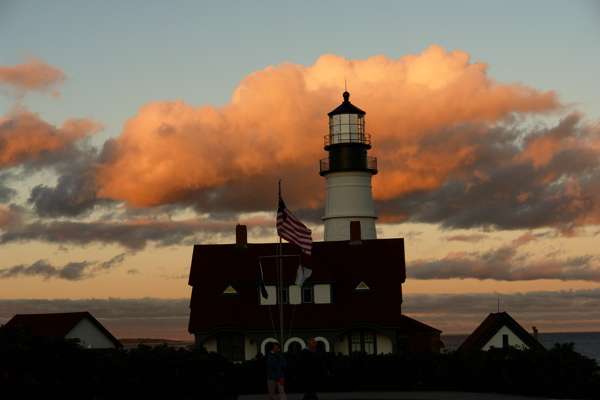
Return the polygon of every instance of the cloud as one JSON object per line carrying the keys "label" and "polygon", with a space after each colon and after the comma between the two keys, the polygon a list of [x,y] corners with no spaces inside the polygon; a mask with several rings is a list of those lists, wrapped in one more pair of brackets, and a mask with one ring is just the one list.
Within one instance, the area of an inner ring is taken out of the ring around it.
{"label": "cloud", "polygon": [[34,91],[51,94],[54,97],[59,97],[59,92],[54,87],[62,82],[67,78],[61,69],[46,64],[37,59],[33,59],[18,65],[10,66],[0,66],[0,87],[5,86],[9,88],[21,97],[28,91]]}
{"label": "cloud", "polygon": [[[491,312],[496,312],[500,299],[500,311],[506,311],[527,329],[529,323],[535,325],[543,332],[556,332],[568,327],[571,331],[577,326],[582,327],[576,330],[587,329],[592,330],[593,326],[586,325],[585,320],[597,322],[600,318],[600,289],[587,290],[541,291],[522,293],[408,294],[404,294],[403,313],[443,330],[445,334],[458,333],[471,333],[484,319]],[[0,309],[0,324],[4,324],[16,314],[68,312],[88,311],[118,338],[133,337],[147,337],[192,340],[186,328],[189,320],[189,298],[168,299],[148,298],[125,299],[121,298],[92,299],[3,299]]]}
{"label": "cloud", "polygon": [[[57,221],[29,221],[0,235],[0,243],[23,240],[66,241],[76,243],[118,243],[131,250],[143,248],[150,241],[161,243],[183,243],[204,227],[187,222],[179,234],[168,227],[178,225],[164,220],[146,226],[137,219],[140,215],[152,219],[157,210],[191,210],[216,221],[236,221],[243,213],[272,212],[276,209],[277,183],[281,178],[286,204],[306,223],[321,224],[325,199],[324,180],[319,175],[319,160],[327,156],[322,142],[328,128],[327,113],[342,102],[339,76],[347,76],[353,103],[367,111],[367,126],[374,146],[370,153],[378,158],[379,173],[373,177],[373,193],[380,224],[406,221],[439,224],[444,228],[522,229],[551,228],[566,236],[578,234],[581,227],[600,224],[600,126],[586,122],[585,117],[561,104],[556,93],[540,91],[520,84],[504,84],[488,76],[486,63],[472,62],[467,52],[432,46],[420,54],[391,59],[383,55],[355,61],[331,54],[321,56],[311,67],[286,63],[255,72],[244,78],[232,96],[232,102],[222,107],[189,105],[180,100],[151,102],[141,106],[137,114],[126,122],[122,132],[96,149],[89,145],[89,137],[103,128],[99,123],[84,119],[69,119],[60,127],[51,125],[24,108],[16,108],[0,120],[0,167],[23,178],[51,168],[57,179],[29,186],[28,204],[37,218],[53,218]],[[15,198],[14,185],[0,183],[0,201]],[[113,211],[123,205],[130,219],[112,219]],[[478,240],[476,236],[457,238],[448,240]],[[91,215],[100,215],[101,221],[89,221]],[[60,237],[58,228],[68,233]],[[145,233],[151,227],[157,234]]]}
{"label": "cloud", "polygon": [[13,224],[20,219],[21,212],[10,207],[0,206],[0,229],[5,229]]}
{"label": "cloud", "polygon": [[267,209],[278,178],[282,178],[288,203],[316,220],[322,213],[324,197],[323,181],[317,174],[318,160],[325,157],[322,139],[327,128],[326,112],[336,107],[340,92],[335,77],[345,75],[351,83],[352,101],[368,112],[368,127],[373,139],[372,154],[378,157],[380,173],[373,180],[373,193],[382,222],[409,221],[445,224],[448,228],[492,227],[506,230],[550,226],[571,234],[576,227],[600,223],[599,133],[597,127],[583,123],[582,116],[573,111],[556,124],[551,117],[566,110],[553,92],[543,92],[517,84],[502,84],[487,76],[487,64],[470,62],[468,53],[432,46],[421,54],[389,59],[381,55],[364,60],[350,60],[334,55],[323,55],[310,67],[286,63],[247,75],[234,94],[232,103],[220,108],[205,106],[196,108],[177,100],[145,104],[136,116],[129,120],[120,136],[106,143],[97,171],[100,196],[140,207],[182,203],[195,205],[198,210],[259,211]]}
{"label": "cloud", "polygon": [[47,260],[39,260],[30,265],[18,265],[10,268],[0,269],[0,279],[7,279],[25,277],[41,277],[47,280],[51,278],[71,281],[75,281],[92,278],[96,275],[98,271],[106,271],[119,266],[124,260],[127,254],[120,254],[105,262],[94,261],[70,262],[61,267],[52,266]]}
{"label": "cloud", "polygon": [[484,234],[477,233],[473,234],[467,234],[455,235],[444,238],[444,240],[449,241],[458,241],[476,243],[484,240],[488,238],[488,235]]}
{"label": "cloud", "polygon": [[600,319],[600,289],[584,290],[536,291],[524,293],[475,293],[453,294],[404,294],[403,313],[444,331],[446,333],[471,333],[491,312],[506,311],[526,329],[531,325],[537,326],[541,332],[578,331],[594,331],[597,327],[593,324]]}
{"label": "cloud", "polygon": [[114,335],[118,338],[158,338],[192,340],[194,338],[186,331],[189,319],[189,298],[169,299],[148,298],[126,299],[118,298],[98,299],[92,298],[90,299],[3,299],[0,309],[0,324],[4,324],[16,314],[74,312],[88,311]]}
{"label": "cloud", "polygon": [[12,110],[8,115],[0,117],[0,168],[8,168],[30,163],[37,159],[46,160],[42,164],[48,165],[65,161],[56,158],[69,150],[71,146],[85,137],[101,130],[103,126],[92,121],[84,119],[68,119],[58,128],[41,120],[38,116],[25,108],[21,107]]}
{"label": "cloud", "polygon": [[554,254],[540,255],[538,259],[532,259],[531,255],[518,252],[519,247],[537,239],[532,232],[528,232],[517,239],[508,244],[485,251],[466,252],[453,252],[440,259],[416,259],[407,264],[407,275],[413,279],[463,279],[472,278],[481,280],[488,279],[507,281],[523,281],[543,279],[556,279],[564,281],[579,280],[600,282],[600,257],[596,255],[586,255],[558,259]]}
{"label": "cloud", "polygon": [[[49,243],[64,244],[83,246],[91,244],[104,245],[119,245],[131,252],[143,250],[150,242],[161,247],[186,244],[190,246],[199,242],[216,242],[223,231],[225,235],[231,235],[234,231],[235,222],[230,220],[221,221],[205,220],[198,218],[176,221],[169,219],[138,218],[123,222],[114,222],[98,221],[88,222],[66,221],[53,221],[47,222],[37,221],[30,223],[14,223],[0,235],[0,244],[30,241],[40,241]],[[247,219],[241,219],[240,223],[247,224],[254,228],[260,228],[267,225],[273,225],[273,220],[257,217]]]}

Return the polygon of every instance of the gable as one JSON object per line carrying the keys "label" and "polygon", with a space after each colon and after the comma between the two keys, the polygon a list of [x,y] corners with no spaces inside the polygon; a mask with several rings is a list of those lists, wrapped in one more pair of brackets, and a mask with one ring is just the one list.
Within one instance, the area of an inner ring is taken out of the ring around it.
{"label": "gable", "polygon": [[508,346],[514,346],[522,349],[525,348],[529,348],[529,346],[514,332],[507,326],[503,325],[496,333],[489,338],[485,344],[483,344],[481,349],[486,351],[493,347],[500,348],[504,346],[505,340]]}
{"label": "gable", "polygon": [[81,346],[88,348],[116,348],[115,343],[100,329],[88,318],[83,318],[80,322],[75,325],[65,336],[66,339],[76,338],[80,340]]}

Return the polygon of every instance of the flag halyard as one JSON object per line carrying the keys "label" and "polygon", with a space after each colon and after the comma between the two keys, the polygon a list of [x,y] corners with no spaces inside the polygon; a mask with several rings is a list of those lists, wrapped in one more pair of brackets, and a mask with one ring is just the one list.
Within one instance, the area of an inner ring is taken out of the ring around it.
{"label": "flag halyard", "polygon": [[305,254],[311,257],[312,243],[312,231],[296,218],[285,206],[283,199],[279,196],[279,201],[276,224],[278,235],[283,239],[300,247]]}

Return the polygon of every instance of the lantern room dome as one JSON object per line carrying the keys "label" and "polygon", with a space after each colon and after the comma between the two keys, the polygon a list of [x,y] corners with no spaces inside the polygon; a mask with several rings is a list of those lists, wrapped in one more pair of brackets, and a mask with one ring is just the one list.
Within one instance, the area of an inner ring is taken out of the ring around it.
{"label": "lantern room dome", "polygon": [[328,116],[343,114],[358,114],[363,116],[367,113],[352,104],[349,100],[350,94],[346,90],[343,94],[344,102],[334,110],[329,113],[328,112]]}

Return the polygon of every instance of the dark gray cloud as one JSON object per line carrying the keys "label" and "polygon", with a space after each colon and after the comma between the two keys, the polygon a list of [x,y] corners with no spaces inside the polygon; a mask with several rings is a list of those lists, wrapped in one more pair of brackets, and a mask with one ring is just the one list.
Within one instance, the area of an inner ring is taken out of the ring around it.
{"label": "dark gray cloud", "polygon": [[454,235],[443,238],[444,240],[449,241],[458,241],[476,243],[485,240],[489,237],[489,235],[478,233],[474,233],[476,234],[470,234]]}
{"label": "dark gray cloud", "polygon": [[14,196],[17,192],[12,188],[7,185],[7,181],[11,178],[9,174],[4,174],[0,173],[0,204],[7,204]]}
{"label": "dark gray cloud", "polygon": [[[506,311],[528,330],[530,325],[535,325],[543,332],[559,332],[568,324],[592,331],[597,330],[597,323],[600,319],[600,289],[587,290],[541,291],[518,293],[412,294],[408,291],[404,294],[403,313],[444,331],[446,333],[470,333],[492,312],[496,312],[500,301],[500,311]],[[115,335],[119,338],[132,337],[158,337],[172,339],[191,339],[186,329],[189,318],[189,298],[169,299],[145,298],[132,299],[111,298],[107,299],[53,299],[4,299],[0,308],[0,324],[4,324],[16,314],[88,311]]]}
{"label": "dark gray cloud", "polygon": [[60,267],[55,266],[51,264],[46,260],[39,260],[32,264],[28,265],[17,265],[10,268],[0,269],[0,280],[7,279],[25,277],[41,277],[46,280],[51,279],[60,279],[64,280],[75,281],[92,278],[99,272],[104,272],[117,267],[122,263],[128,255],[124,253],[118,255],[107,261],[102,262],[94,261],[70,262]]}
{"label": "dark gray cloud", "polygon": [[56,185],[52,187],[44,184],[38,185],[31,189],[28,203],[33,205],[36,215],[43,218],[48,217],[54,218],[65,217],[83,217],[93,211],[95,206],[115,203],[96,198],[93,175],[93,167],[94,157],[89,157],[79,149],[74,149],[68,158],[61,159],[60,164],[55,163],[54,167],[59,174]]}
{"label": "dark gray cloud", "polygon": [[55,221],[45,222],[40,220],[27,224],[15,224],[0,234],[0,244],[33,241],[81,246],[92,244],[105,245],[109,244],[121,246],[132,252],[142,250],[150,243],[161,247],[168,246],[184,245],[191,246],[197,243],[215,243],[224,238],[230,238],[235,232],[236,222],[195,219],[180,221],[176,221],[168,219],[155,220],[146,218],[140,218],[125,222],[110,222],[100,221],[88,222],[66,221]]}
{"label": "dark gray cloud", "polygon": [[187,331],[187,326],[189,319],[189,298],[169,299],[146,298],[130,299],[113,298],[103,299],[90,299],[56,299],[52,300],[42,299],[4,299],[0,308],[0,325],[4,324],[16,314],[71,312],[88,311],[114,335],[118,338],[142,338],[147,337],[171,339],[183,339],[192,340],[193,338]]}
{"label": "dark gray cloud", "polygon": [[[498,125],[489,127],[483,136],[476,127],[461,126],[425,135],[420,140],[419,147],[423,148],[423,153],[416,153],[415,157],[434,156],[445,143],[444,138],[451,140],[462,132],[461,141],[464,145],[473,149],[465,159],[457,155],[456,162],[460,166],[438,186],[428,190],[418,190],[393,199],[377,202],[378,212],[384,218],[396,219],[400,216],[409,221],[440,224],[443,228],[480,228],[505,230],[550,227],[565,231],[581,225],[597,224],[600,219],[600,153],[596,147],[589,145],[600,138],[600,132],[584,123],[581,116],[575,113],[566,117],[555,126],[548,128],[527,125]],[[437,169],[434,162],[431,166],[431,174]],[[402,165],[399,160],[395,165],[398,170]],[[426,178],[428,171],[420,171]],[[394,163],[387,159],[384,165]]]}
{"label": "dark gray cloud", "polygon": [[525,329],[530,330],[530,326],[535,326],[542,332],[558,332],[566,330],[591,331],[597,331],[600,318],[600,289],[548,291],[535,291],[524,293],[475,293],[453,294],[412,294],[406,289],[410,286],[406,284],[403,305],[403,313],[444,331],[454,333],[471,333],[490,313],[506,311],[522,325]]}
{"label": "dark gray cloud", "polygon": [[596,255],[585,255],[560,259],[542,256],[536,260],[530,260],[528,256],[518,255],[516,248],[507,246],[480,252],[474,252],[454,253],[442,259],[420,259],[410,262],[407,267],[407,276],[412,279],[465,279],[472,278],[481,280],[490,279],[502,281],[523,281],[543,279],[556,279],[564,281],[578,280],[600,282],[600,257]]}

